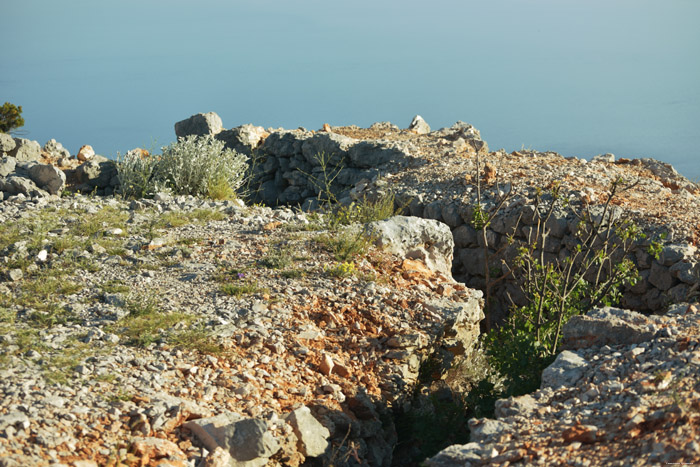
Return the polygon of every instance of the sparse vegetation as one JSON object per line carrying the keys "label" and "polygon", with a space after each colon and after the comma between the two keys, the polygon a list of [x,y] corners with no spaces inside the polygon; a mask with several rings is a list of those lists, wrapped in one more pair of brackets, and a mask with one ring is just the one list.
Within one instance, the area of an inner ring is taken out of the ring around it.
{"label": "sparse vegetation", "polygon": [[[507,247],[513,247],[517,255],[513,263],[501,261],[496,274],[491,274],[492,262],[487,253],[485,266],[486,288],[486,315],[488,319],[491,294],[494,285],[505,278],[513,278],[520,286],[527,303],[522,306],[513,306],[509,318],[497,328],[489,321],[489,332],[482,336],[483,347],[493,374],[486,376],[474,386],[468,397],[475,410],[488,415],[494,401],[498,398],[529,393],[539,388],[542,370],[552,362],[560,344],[562,327],[573,315],[583,313],[598,305],[618,305],[623,285],[633,285],[639,278],[631,256],[634,250],[645,236],[632,221],[619,216],[612,203],[616,195],[634,185],[624,186],[622,180],[616,180],[611,185],[606,202],[596,210],[591,208],[577,209],[561,196],[559,186],[555,184],[546,197],[538,189],[534,206],[534,225],[527,240],[518,242],[512,235],[507,239]],[[546,259],[545,252],[549,243],[550,220],[556,211],[564,209],[569,216],[578,219],[578,229],[574,235],[576,244],[571,254],[563,259]],[[473,225],[482,235],[482,245],[487,252],[490,246],[485,230],[510,195],[506,194],[497,199],[493,210],[485,212],[479,203],[473,211]],[[656,242],[651,242],[649,253],[657,254],[660,250]]]}
{"label": "sparse vegetation", "polygon": [[325,270],[332,276],[338,278],[345,278],[353,276],[358,272],[353,262],[343,262],[335,265]]}
{"label": "sparse vegetation", "polygon": [[259,293],[266,293],[268,289],[259,287],[258,282],[248,281],[238,283],[227,283],[222,285],[220,289],[222,293],[239,298],[245,295],[249,295]]}
{"label": "sparse vegetation", "polygon": [[268,253],[261,259],[260,263],[265,267],[272,269],[277,269],[279,270],[289,268],[293,262],[293,251],[289,245],[274,245]]}
{"label": "sparse vegetation", "polygon": [[109,330],[118,334],[125,338],[127,344],[139,347],[146,347],[159,341],[165,341],[178,334],[172,334],[172,329],[178,325],[187,327],[195,320],[194,316],[179,312],[165,313],[160,311],[158,300],[152,297],[140,296],[131,298],[125,307],[129,310],[129,314],[110,327]]}

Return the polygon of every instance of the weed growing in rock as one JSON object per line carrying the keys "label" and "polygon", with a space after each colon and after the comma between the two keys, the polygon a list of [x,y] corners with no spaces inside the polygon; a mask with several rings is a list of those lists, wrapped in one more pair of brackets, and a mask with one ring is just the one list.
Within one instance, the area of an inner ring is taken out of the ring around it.
{"label": "weed growing in rock", "polygon": [[231,283],[223,284],[220,289],[222,293],[239,298],[243,296],[248,295],[259,293],[266,293],[268,289],[259,287],[257,282],[247,281],[241,283]]}
{"label": "weed growing in rock", "polygon": [[169,343],[181,349],[192,350],[205,354],[217,355],[222,353],[221,347],[213,338],[212,333],[203,326],[199,325],[185,330],[174,333],[168,340]]}
{"label": "weed growing in rock", "polygon": [[338,231],[320,235],[317,239],[318,242],[325,246],[338,262],[347,262],[353,260],[357,257],[367,253],[373,243],[370,237],[360,228],[356,229],[346,228]]}
{"label": "weed growing in rock", "polygon": [[341,279],[353,276],[357,273],[357,269],[353,262],[342,262],[326,269],[326,272],[332,276]]}
{"label": "weed growing in rock", "polygon": [[265,267],[272,269],[277,269],[279,270],[289,268],[293,262],[293,252],[290,246],[275,245],[271,249],[261,260],[260,263]]}
{"label": "weed growing in rock", "polygon": [[288,279],[297,279],[302,277],[306,274],[303,270],[299,269],[289,269],[281,272],[281,276]]}
{"label": "weed growing in rock", "polygon": [[101,288],[103,293],[127,293],[131,290],[129,286],[125,285],[122,281],[118,280],[111,280],[102,284]]}
{"label": "weed growing in rock", "polygon": [[129,311],[128,315],[109,328],[110,332],[115,332],[125,338],[127,344],[143,347],[147,347],[156,342],[166,340],[169,330],[177,325],[187,326],[195,320],[194,316],[178,312],[172,313],[164,313],[159,310],[159,303],[155,298],[142,296],[132,298],[128,301],[126,307]]}

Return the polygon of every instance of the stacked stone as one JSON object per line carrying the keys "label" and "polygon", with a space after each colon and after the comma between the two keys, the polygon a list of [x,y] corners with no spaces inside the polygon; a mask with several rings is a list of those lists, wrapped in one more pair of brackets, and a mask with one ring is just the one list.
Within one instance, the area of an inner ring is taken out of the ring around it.
{"label": "stacked stone", "polygon": [[[653,232],[647,232],[647,238],[634,246],[632,259],[640,273],[640,279],[635,286],[625,288],[621,304],[627,308],[642,311],[659,311],[669,304],[687,300],[692,290],[700,285],[700,268],[697,248],[690,244],[678,243],[665,243],[657,260],[648,251],[649,239],[654,237]],[[425,204],[414,202],[410,207],[411,214],[444,222],[452,229],[455,245],[454,273],[456,278],[471,287],[481,289],[485,288],[484,263],[484,241],[481,234],[471,226],[473,207],[477,202],[476,194],[472,194],[471,203],[463,201],[459,203],[442,200],[438,200]],[[501,271],[501,257],[507,264],[512,264],[516,257],[518,244],[528,244],[530,238],[534,238],[536,223],[535,208],[527,198],[515,200],[496,217],[487,230],[488,251],[491,261],[488,271]],[[573,255],[574,249],[578,243],[575,235],[579,219],[562,211],[555,211],[547,223],[548,235],[545,245],[544,257],[546,262],[561,261]],[[524,305],[524,297],[514,280],[498,284],[494,294],[497,297],[510,297],[518,305]],[[502,315],[507,311],[508,303],[498,303],[495,307],[495,314]],[[503,250],[502,257],[497,252],[511,234],[516,241]],[[592,207],[592,213],[600,215],[601,206]],[[615,217],[623,214],[621,209],[616,208]],[[486,208],[491,207],[487,201]]]}
{"label": "stacked stone", "polygon": [[[333,132],[330,126],[316,133],[302,128],[295,130],[270,130],[247,125],[224,131],[216,114],[197,114],[175,125],[178,136],[189,134],[211,134],[227,143],[228,147],[252,156],[254,177],[252,184],[254,200],[269,205],[300,205],[306,209],[318,206],[319,194],[332,182],[334,199],[344,202],[363,197],[372,198],[385,189],[385,179],[421,164],[422,158],[407,141],[359,140]],[[624,290],[622,305],[640,311],[658,311],[668,304],[685,300],[700,283],[699,256],[695,247],[669,239],[657,260],[646,252],[649,239],[635,246],[633,261],[642,275],[637,284]],[[418,191],[405,185],[394,187],[398,205],[410,201],[408,209],[411,215],[440,221],[448,225],[453,232],[455,246],[454,276],[472,288],[485,288],[483,238],[471,225],[473,207],[477,202],[476,190],[471,186],[462,187],[462,199],[454,200],[437,192]],[[535,234],[537,220],[534,205],[534,193],[526,194],[512,200],[490,224],[487,234],[490,259],[489,271],[501,270],[501,258],[510,264],[515,261],[517,246],[508,246],[500,257],[496,253],[510,234],[523,245]],[[577,244],[576,231],[579,219],[561,210],[553,213],[546,227],[549,231],[544,254],[545,261],[561,261],[570,256]],[[454,143],[468,155],[485,154],[489,149],[473,126],[460,122],[428,134],[436,139]],[[501,282],[494,291],[494,297],[509,297],[518,305],[523,305],[525,298],[514,280]],[[495,206],[497,197],[509,187],[483,189],[482,206],[487,211]],[[507,314],[511,302],[497,301],[490,310],[498,318]],[[674,170],[661,163],[650,164],[652,173],[664,173]],[[600,216],[602,207],[593,205],[591,214]],[[615,218],[625,214],[620,207],[613,207]],[[417,116],[408,131],[414,131],[415,121],[426,123]],[[649,238],[656,238],[656,233],[645,229]]]}

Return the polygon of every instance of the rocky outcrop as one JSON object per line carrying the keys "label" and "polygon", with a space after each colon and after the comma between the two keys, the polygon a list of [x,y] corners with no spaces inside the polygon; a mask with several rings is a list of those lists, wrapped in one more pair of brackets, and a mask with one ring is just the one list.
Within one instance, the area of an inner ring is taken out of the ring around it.
{"label": "rocky outcrop", "polygon": [[416,115],[411,122],[408,128],[409,130],[413,131],[418,134],[425,134],[430,133],[431,130],[428,124],[420,115]]}
{"label": "rocky outcrop", "polygon": [[9,156],[13,157],[18,161],[38,161],[41,157],[41,146],[37,142],[22,138],[14,138],[15,147],[6,153]]}
{"label": "rocky outcrop", "polygon": [[433,272],[441,274],[446,278],[451,279],[454,242],[448,226],[437,221],[403,216],[396,216],[386,220],[370,223],[367,227],[368,234],[374,239],[377,246],[400,257],[413,260],[418,260]]}

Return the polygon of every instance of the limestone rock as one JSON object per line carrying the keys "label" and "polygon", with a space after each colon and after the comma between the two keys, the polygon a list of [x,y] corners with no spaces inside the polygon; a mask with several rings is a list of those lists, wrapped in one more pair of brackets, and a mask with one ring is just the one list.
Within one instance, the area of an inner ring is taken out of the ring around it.
{"label": "limestone rock", "polygon": [[224,130],[216,134],[215,138],[224,142],[226,148],[242,153],[250,155],[252,151],[260,147],[269,133],[263,127],[246,124],[229,130]]}
{"label": "limestone rock", "polygon": [[299,441],[299,446],[301,453],[308,457],[317,457],[323,454],[329,446],[328,440],[330,436],[330,431],[314,418],[308,407],[303,406],[290,413],[287,417],[287,421],[292,427]]}
{"label": "limestone rock", "polygon": [[306,139],[310,138],[314,134],[305,130],[287,130],[273,132],[270,136],[266,138],[261,148],[263,152],[281,157],[288,157],[302,153],[302,145]]}
{"label": "limestone rock", "polygon": [[412,120],[408,128],[410,130],[415,132],[419,134],[425,134],[430,133],[431,129],[427,122],[419,115],[416,115]]}
{"label": "limestone rock", "polygon": [[397,132],[401,130],[398,126],[387,121],[382,122],[376,122],[372,124],[368,129],[378,131]]}
{"label": "limestone rock", "polygon": [[0,152],[4,153],[8,153],[15,149],[16,145],[15,141],[10,134],[0,132]]}
{"label": "limestone rock", "polygon": [[583,376],[583,372],[589,363],[577,354],[567,350],[563,350],[557,357],[555,361],[542,372],[541,388],[547,388],[558,389],[564,386],[572,386]]}
{"label": "limestone rock", "polygon": [[671,266],[676,263],[687,258],[692,258],[698,249],[694,245],[684,244],[671,244],[663,247],[658,261],[665,266]]}
{"label": "limestone rock", "polygon": [[491,436],[500,434],[507,430],[509,426],[505,423],[497,420],[488,419],[484,418],[485,419],[470,419],[468,423],[471,432],[470,437],[470,442],[480,442]]}
{"label": "limestone rock", "polygon": [[442,274],[446,279],[452,279],[451,270],[454,244],[451,232],[448,226],[434,220],[403,216],[396,216],[389,219],[370,223],[367,227],[371,235],[376,239],[375,243],[380,247],[403,258],[416,259],[423,261],[432,271]]}
{"label": "limestone rock", "polygon": [[117,171],[115,162],[100,156],[95,156],[94,158],[82,164],[76,169],[75,174],[77,181],[80,185],[79,188],[84,191],[90,191],[95,188],[106,188],[118,184],[117,175]]}
{"label": "limestone rock", "polygon": [[64,148],[62,144],[54,139],[50,139],[50,140],[46,142],[43,148],[43,151],[53,158],[57,160],[63,158],[67,159],[70,158],[70,152]]}
{"label": "limestone rock", "polygon": [[482,463],[482,459],[481,452],[484,447],[480,444],[475,442],[471,442],[463,445],[453,445],[444,449],[431,458],[425,461],[425,465],[429,467],[458,467],[474,465],[478,465]]}
{"label": "limestone rock", "polygon": [[12,175],[6,178],[0,178],[0,191],[3,191],[12,195],[21,194],[30,197],[36,196],[43,197],[49,196],[47,192],[39,188],[31,179],[16,175]]}
{"label": "limestone rock", "polygon": [[184,426],[193,432],[206,448],[213,452],[218,446],[228,451],[233,460],[230,465],[237,467],[261,467],[267,464],[269,458],[275,454],[280,448],[278,441],[267,429],[267,422],[260,419],[246,418],[238,414],[230,412],[211,417],[189,421]]}
{"label": "limestone rock", "polygon": [[609,307],[593,309],[585,315],[574,315],[562,328],[563,342],[563,349],[579,349],[593,346],[614,345],[625,345],[644,342],[652,338],[655,332],[652,319],[636,312]]}
{"label": "limestone rock", "polygon": [[77,159],[82,162],[88,161],[92,159],[95,155],[95,152],[91,145],[83,145],[79,150],[76,156]]}
{"label": "limestone rock", "polygon": [[35,184],[52,195],[60,194],[65,187],[66,179],[64,172],[50,164],[35,164],[30,167],[28,171],[31,179]]}
{"label": "limestone rock", "polygon": [[175,133],[178,138],[185,137],[191,135],[199,136],[212,135],[216,135],[222,131],[223,127],[221,119],[215,112],[209,112],[207,113],[199,113],[179,122],[175,123]]}
{"label": "limestone rock", "polygon": [[20,138],[14,138],[14,142],[16,143],[16,147],[7,154],[14,157],[19,161],[38,161],[41,157],[41,148],[38,142]]}
{"label": "limestone rock", "polygon": [[610,153],[605,153],[607,154],[601,154],[594,156],[591,160],[591,162],[598,162],[613,163],[615,162],[615,158],[614,154]]}
{"label": "limestone rock", "polygon": [[220,447],[218,447],[211,452],[210,452],[200,465],[200,467],[228,467],[233,460],[229,452]]}
{"label": "limestone rock", "polygon": [[5,157],[0,158],[0,177],[5,177],[9,175],[14,172],[16,165],[16,159],[8,156],[3,156]]}
{"label": "limestone rock", "polygon": [[495,404],[495,417],[500,418],[517,415],[524,417],[528,417],[531,412],[535,410],[537,403],[535,399],[529,394],[526,395],[497,400]]}

